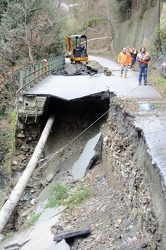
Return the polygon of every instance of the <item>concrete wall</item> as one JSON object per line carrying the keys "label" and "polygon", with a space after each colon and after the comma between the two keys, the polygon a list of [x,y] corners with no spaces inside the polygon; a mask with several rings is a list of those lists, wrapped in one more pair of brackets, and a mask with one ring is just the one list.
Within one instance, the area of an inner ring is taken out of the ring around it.
{"label": "concrete wall", "polygon": [[[118,54],[122,49],[124,47],[128,46],[135,47],[139,50],[141,46],[145,46],[149,52],[151,50],[152,42],[154,38],[155,30],[157,26],[157,7],[155,7],[145,12],[141,19],[136,13],[132,20],[129,20],[122,23],[118,23],[117,27],[115,28],[115,32],[113,42],[113,49],[116,54]],[[163,11],[165,14],[166,3],[162,3],[161,8],[162,14],[163,16]]]}

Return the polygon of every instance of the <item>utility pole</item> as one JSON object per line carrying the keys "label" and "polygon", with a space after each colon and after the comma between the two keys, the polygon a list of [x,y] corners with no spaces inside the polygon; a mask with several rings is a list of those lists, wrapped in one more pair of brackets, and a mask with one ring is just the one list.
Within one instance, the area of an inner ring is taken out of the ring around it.
{"label": "utility pole", "polygon": [[161,49],[161,43],[160,28],[160,12],[161,12],[160,8],[161,0],[157,0],[157,48],[159,52]]}

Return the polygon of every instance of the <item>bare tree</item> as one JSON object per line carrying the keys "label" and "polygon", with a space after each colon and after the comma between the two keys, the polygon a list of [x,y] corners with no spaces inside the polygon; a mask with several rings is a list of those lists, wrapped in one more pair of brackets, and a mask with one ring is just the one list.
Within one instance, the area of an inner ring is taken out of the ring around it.
{"label": "bare tree", "polygon": [[[1,47],[2,55],[6,58],[14,62],[19,58],[24,57],[22,58],[28,57],[33,64],[34,58],[34,53],[38,57],[43,48],[49,44],[57,41],[60,42],[60,39],[59,39],[55,39],[55,32],[56,34],[56,38],[58,38],[58,36],[61,32],[61,27],[63,18],[60,18],[60,0],[55,4],[55,1],[52,0],[47,3],[43,0],[23,0],[19,1],[14,1],[13,3],[9,3],[5,12],[2,16],[0,30],[0,35]],[[44,39],[45,43],[41,43]],[[47,40],[44,38],[47,37]]]}

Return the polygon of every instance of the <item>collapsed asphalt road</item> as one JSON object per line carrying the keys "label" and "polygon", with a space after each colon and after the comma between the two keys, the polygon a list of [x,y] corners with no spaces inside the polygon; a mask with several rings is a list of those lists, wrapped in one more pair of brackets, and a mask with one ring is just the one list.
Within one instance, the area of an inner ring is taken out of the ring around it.
{"label": "collapsed asphalt road", "polygon": [[[127,111],[134,118],[134,122],[137,129],[144,137],[146,141],[149,153],[152,158],[152,164],[155,168],[156,173],[159,177],[159,181],[154,188],[154,192],[159,191],[157,185],[161,188],[160,194],[164,196],[165,194],[165,167],[166,157],[164,152],[166,140],[165,135],[166,135],[165,130],[166,117],[163,111],[165,106],[165,102],[160,95],[156,90],[149,86],[142,86],[138,87],[137,82],[137,72],[128,71],[128,78],[126,79],[119,77],[119,66],[115,63],[103,58],[92,57],[91,59],[98,61],[105,67],[108,67],[113,73],[113,75],[109,77],[102,75],[92,78],[96,85],[102,85],[108,89],[112,93],[116,94],[116,101],[123,99],[124,101],[120,101],[121,107],[126,105]],[[14,241],[20,243],[21,249],[54,249],[59,246],[52,243],[41,244],[41,232],[39,236],[35,231],[35,239],[33,235],[34,228],[27,233],[22,235],[23,236],[16,235],[15,240],[9,239],[6,244],[10,245]],[[141,104],[146,103],[160,103],[161,107],[160,109],[146,110],[142,110],[139,108]],[[42,224],[42,217],[41,218],[40,223],[36,224],[35,229],[39,226],[42,232],[42,225],[44,225],[43,230],[48,237],[47,238],[51,239],[50,232],[50,224],[55,224],[55,220],[49,223],[48,229],[44,223]],[[158,202],[159,209],[155,212],[158,213],[157,217],[161,216],[163,220],[165,217],[164,213],[162,216],[161,215],[162,210]],[[23,247],[21,243],[23,238],[24,241],[29,240]],[[163,241],[163,245],[165,244],[164,240],[165,230],[163,226]],[[130,98],[132,104],[127,107],[126,103],[130,102]],[[90,249],[98,249],[92,247],[90,241],[89,244]],[[164,200],[162,198],[157,201],[164,203]],[[104,203],[100,210],[105,210]],[[105,179],[103,175],[103,183],[107,184]],[[120,219],[116,221],[119,225],[121,224]],[[116,115],[115,110],[111,113]],[[106,239],[100,239],[100,240],[105,242]],[[117,249],[112,247],[110,245],[110,249]],[[109,249],[107,244],[105,249]],[[67,248],[66,244],[63,249]],[[161,245],[161,247],[157,249],[163,249]],[[105,141],[110,140],[106,138]],[[106,137],[107,131],[105,135]],[[164,205],[160,204],[164,207]]]}

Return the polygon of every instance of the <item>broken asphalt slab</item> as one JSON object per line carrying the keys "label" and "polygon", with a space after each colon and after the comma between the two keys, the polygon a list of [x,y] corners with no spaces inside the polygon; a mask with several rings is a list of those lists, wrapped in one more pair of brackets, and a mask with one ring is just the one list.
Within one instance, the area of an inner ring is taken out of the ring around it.
{"label": "broken asphalt slab", "polygon": [[6,250],[4,249],[12,250],[16,249],[27,250],[33,249],[48,250],[69,250],[70,248],[68,244],[63,239],[62,241],[57,243],[53,242],[53,236],[51,233],[51,229],[50,231],[51,226],[57,222],[61,212],[66,208],[62,207],[59,207],[57,208],[49,208],[44,210],[39,219],[35,224],[34,226],[17,233],[12,237],[5,242],[1,244],[0,243],[1,250]]}
{"label": "broken asphalt slab", "polygon": [[87,142],[83,151],[79,159],[74,165],[72,168],[72,175],[74,179],[82,179],[85,175],[86,173],[97,158],[99,158],[99,154],[101,154],[95,150],[101,138],[101,133],[98,133],[97,135]]}

